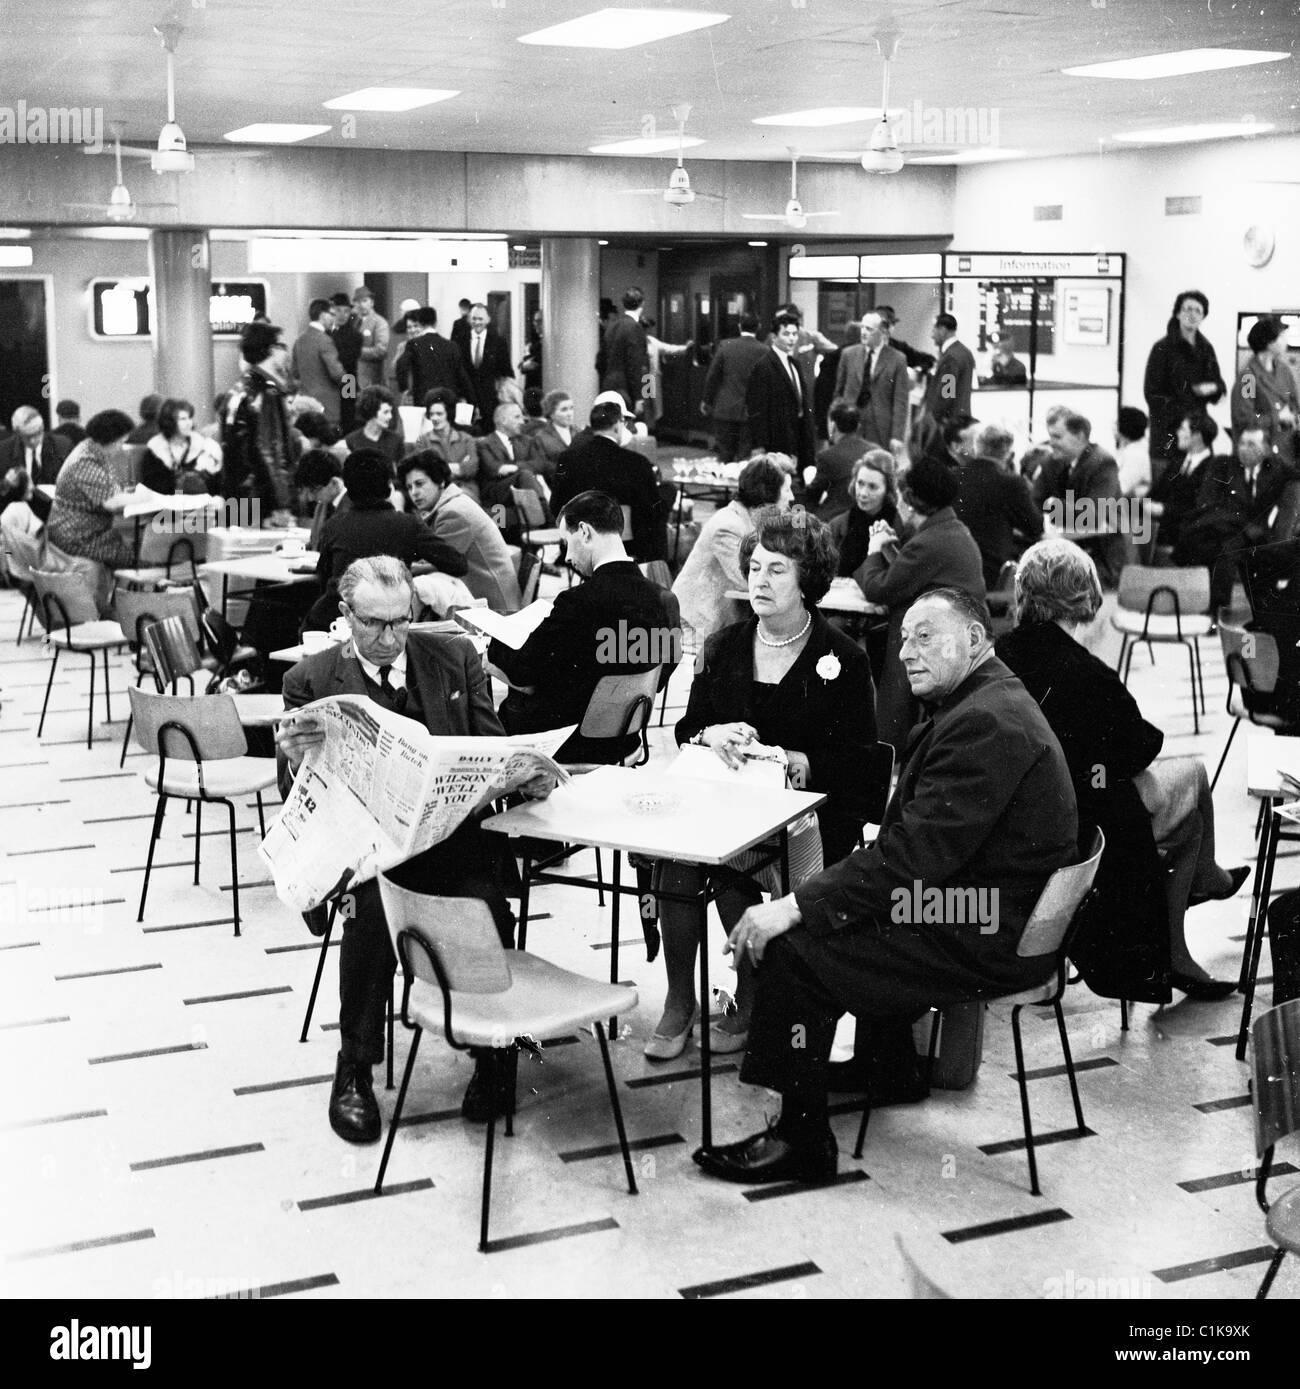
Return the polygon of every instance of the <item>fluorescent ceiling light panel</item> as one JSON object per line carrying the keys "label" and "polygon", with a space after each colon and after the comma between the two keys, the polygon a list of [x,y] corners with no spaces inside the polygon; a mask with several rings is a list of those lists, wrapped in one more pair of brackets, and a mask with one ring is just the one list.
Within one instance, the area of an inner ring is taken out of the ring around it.
{"label": "fluorescent ceiling light panel", "polygon": [[747,243],[749,247],[760,248],[767,247],[769,243],[764,240],[752,240]]}
{"label": "fluorescent ceiling light panel", "polygon": [[809,127],[826,127],[859,122],[880,120],[880,108],[870,107],[827,107],[793,112],[753,119],[752,123],[760,125]]}
{"label": "fluorescent ceiling light panel", "polygon": [[649,155],[677,151],[680,145],[682,149],[695,147],[705,143],[703,139],[696,137],[685,137],[679,141],[677,135],[652,138],[639,138],[589,147],[590,153],[604,155]]}
{"label": "fluorescent ceiling light panel", "polygon": [[6,245],[0,247],[0,267],[30,267],[33,263],[34,254],[31,246]]}
{"label": "fluorescent ceiling light panel", "polygon": [[224,134],[226,141],[271,144],[286,144],[301,141],[333,130],[331,125],[276,123],[255,123]]}
{"label": "fluorescent ceiling light panel", "polygon": [[404,112],[452,98],[461,94],[456,90],[390,87],[369,87],[323,102],[326,109],[383,112]]}
{"label": "fluorescent ceiling light panel", "polygon": [[1170,144],[1247,136],[1265,133],[1274,129],[1273,124],[1262,122],[1223,122],[1120,133],[1114,136],[1114,140],[1121,143],[1146,144]]}
{"label": "fluorescent ceiling light panel", "polygon": [[1061,69],[1064,75],[1132,80],[1149,80],[1271,62],[1289,58],[1291,53],[1284,51],[1202,48],[1085,65]]}
{"label": "fluorescent ceiling light panel", "polygon": [[0,239],[9,240],[17,240],[28,239],[32,236],[31,229],[15,227],[8,228],[0,228]]}
{"label": "fluorescent ceiling light panel", "polygon": [[731,15],[721,13],[633,8],[607,8],[551,27],[520,36],[518,41],[525,44],[581,48],[628,49],[726,22]]}
{"label": "fluorescent ceiling light panel", "polygon": [[909,164],[952,165],[984,163],[1024,158],[1026,152],[994,146],[972,148],[951,153],[921,156],[909,156],[908,160]]}

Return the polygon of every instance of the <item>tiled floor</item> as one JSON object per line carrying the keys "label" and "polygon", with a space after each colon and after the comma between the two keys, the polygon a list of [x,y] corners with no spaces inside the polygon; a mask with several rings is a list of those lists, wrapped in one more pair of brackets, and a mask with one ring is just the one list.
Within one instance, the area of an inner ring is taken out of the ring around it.
{"label": "tiled floor", "polygon": [[[699,1134],[698,1052],[659,1068],[640,1055],[663,1001],[663,969],[645,964],[634,920],[619,972],[636,982],[642,1001],[612,1048],[641,1189],[627,1195],[594,1038],[586,1033],[521,1066],[521,1108],[514,1140],[498,1139],[491,1255],[475,1252],[483,1135],[457,1114],[469,1061],[426,1039],[382,1200],[370,1196],[380,1152],[347,1147],[330,1132],[325,1111],[336,1050],[334,950],[307,1044],[297,1042],[317,953],[298,916],[277,902],[256,852],[255,811],[241,809],[242,938],[232,938],[227,839],[219,811],[205,818],[202,885],[192,885],[193,818],[169,809],[144,924],[135,919],[153,803],[137,753],[118,771],[127,668],[115,661],[111,727],[97,706],[95,748],[85,750],[85,660],[61,660],[43,740],[35,732],[49,660],[36,640],[14,647],[20,602],[0,591],[0,1065],[9,1085],[0,1125],[2,1291],[11,1296],[255,1296],[896,1297],[908,1291],[896,1233],[934,1280],[961,1297],[1082,1297],[1101,1279],[1112,1296],[1250,1298],[1269,1252],[1250,1179],[1254,1153],[1244,1070],[1222,1039],[1235,1032],[1239,1002],[1135,1008],[1131,1031],[1120,1032],[1118,1005],[1072,988],[1068,1019],[1090,1136],[1045,1144],[1039,1157],[1043,1197],[1029,1195],[1007,1012],[989,1016],[983,1067],[973,1088],[873,1115],[864,1160],[849,1157],[858,1117],[849,1104],[835,1119],[844,1180],[832,1188],[754,1193],[706,1180],[689,1160]],[[1132,686],[1146,713],[1167,729],[1166,753],[1217,758],[1227,731],[1219,650],[1204,643],[1210,717],[1193,737],[1185,664],[1174,650],[1136,658]],[[608,926],[591,893],[553,885],[534,892],[529,947],[597,976],[607,968]],[[1026,1030],[1036,1128],[1045,1137],[1073,1122],[1051,1021],[1029,1019]],[[1236,972],[1249,902],[1245,896],[1192,913],[1192,949],[1218,975]],[[1238,736],[1217,792],[1221,863],[1250,857],[1254,808],[1244,793],[1245,733]],[[715,1077],[715,1131],[724,1139],[756,1128],[771,1098],[738,1086],[733,1068]],[[1300,1294],[1300,1267],[1288,1260],[1273,1296]],[[1281,858],[1277,886],[1297,883],[1296,858]],[[669,712],[684,705],[688,668],[673,683]],[[715,929],[713,978],[728,978]],[[655,735],[657,757],[672,745],[668,728]]]}

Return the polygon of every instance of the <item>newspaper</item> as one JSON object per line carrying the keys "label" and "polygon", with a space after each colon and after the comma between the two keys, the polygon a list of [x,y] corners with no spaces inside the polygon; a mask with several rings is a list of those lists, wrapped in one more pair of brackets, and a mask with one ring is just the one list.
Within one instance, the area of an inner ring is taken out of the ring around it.
{"label": "newspaper", "polygon": [[540,599],[511,615],[499,614],[485,607],[463,608],[457,610],[456,617],[462,624],[475,629],[515,650],[522,649],[531,635],[551,613],[554,604],[548,599]]}
{"label": "newspaper", "polygon": [[547,770],[565,782],[570,775],[551,757],[575,730],[571,727],[515,737],[447,737],[430,735],[418,722],[386,710],[364,697],[343,695],[303,706],[323,724],[326,738],[305,756],[280,815],[260,847],[281,900],[302,912],[316,906],[346,884],[362,882],[444,840],[475,810]]}

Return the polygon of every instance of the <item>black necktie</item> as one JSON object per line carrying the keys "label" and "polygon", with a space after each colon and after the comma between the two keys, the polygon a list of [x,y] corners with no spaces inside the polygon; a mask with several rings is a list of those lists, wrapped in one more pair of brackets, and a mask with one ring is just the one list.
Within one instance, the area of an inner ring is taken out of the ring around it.
{"label": "black necktie", "polygon": [[797,401],[800,407],[802,406],[802,393],[798,370],[792,355],[786,358],[786,359]]}
{"label": "black necktie", "polygon": [[380,696],[377,701],[393,712],[401,714],[405,711],[407,700],[407,690],[394,685],[391,680],[392,664],[385,664],[378,667],[379,679],[376,683]]}
{"label": "black necktie", "polygon": [[868,351],[865,363],[863,379],[857,404],[863,406],[869,403],[871,391],[871,379],[874,354]]}

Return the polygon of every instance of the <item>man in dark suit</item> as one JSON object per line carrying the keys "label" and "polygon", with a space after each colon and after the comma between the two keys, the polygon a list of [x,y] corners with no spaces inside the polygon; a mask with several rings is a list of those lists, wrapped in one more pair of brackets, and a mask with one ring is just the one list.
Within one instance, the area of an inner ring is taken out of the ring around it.
{"label": "man in dark suit", "polygon": [[[9,476],[19,470],[26,471],[35,489],[44,484],[54,484],[72,446],[66,438],[46,432],[44,416],[33,407],[20,405],[11,418],[13,433],[0,444],[0,479],[7,479],[11,489],[18,479]],[[29,503],[40,521],[48,520],[51,503],[49,498],[38,490],[33,490]]]}
{"label": "man in dark suit", "polygon": [[349,433],[355,424],[356,404],[361,388],[359,381],[359,369],[364,339],[359,323],[353,314],[351,298],[345,293],[340,292],[331,296],[333,323],[329,331],[335,346],[344,375],[341,387],[340,428],[345,433]]}
{"label": "man in dark suit", "polygon": [[885,323],[890,345],[901,352],[909,369],[927,373],[935,366],[935,358],[930,354],[919,351],[897,335],[896,330],[899,320],[896,312],[892,306],[884,305],[877,308]]}
{"label": "man in dark suit", "polygon": [[[504,402],[495,406],[491,417],[494,429],[475,442],[478,460],[478,481],[481,503],[484,509],[503,508],[507,521],[514,515],[510,489],[528,489],[538,494],[545,514],[546,508],[545,496],[538,479],[538,472],[545,468],[546,460],[541,446],[535,438],[524,433],[524,415],[520,406],[512,402]],[[509,540],[512,533],[517,533],[517,524],[502,525]]]}
{"label": "man in dark suit", "polygon": [[644,292],[639,287],[631,287],[622,295],[623,312],[612,319],[605,331],[596,362],[600,391],[617,390],[632,413],[639,413],[651,380],[647,334],[641,322],[644,299]]}
{"label": "man in dark suit", "polygon": [[459,348],[468,337],[470,332],[469,318],[474,302],[467,298],[463,298],[458,301],[458,316],[452,326],[450,333],[450,341]]}
{"label": "man in dark suit", "polygon": [[794,458],[800,479],[804,469],[814,465],[815,435],[812,412],[812,394],[793,354],[799,339],[800,325],[796,315],[779,312],[773,319],[773,342],[765,356],[754,365],[747,384],[746,403],[752,449],[782,453]]}
{"label": "man in dark suit", "polygon": [[767,352],[766,346],[757,341],[758,318],[750,312],[740,316],[739,336],[718,342],[705,379],[700,411],[712,419],[715,450],[720,461],[727,462],[748,456],[746,389],[752,368]]}
{"label": "man in dark suit", "polygon": [[[559,527],[566,535],[568,561],[585,580],[581,585],[560,591],[550,614],[517,652],[494,640],[488,659],[505,674],[514,687],[499,711],[508,733],[524,733],[580,724],[597,683],[605,675],[640,672],[664,663],[674,667],[681,656],[671,610],[677,605],[670,592],[647,580],[625,550],[621,537],[623,518],[618,502],[602,491],[585,491],[572,498],[559,514]],[[606,750],[591,745],[575,733],[555,755],[558,762],[603,759]],[[633,735],[625,752],[636,745]]]}
{"label": "man in dark suit", "polygon": [[[353,631],[349,641],[306,656],[283,677],[285,709],[297,709],[316,700],[341,695],[365,696],[381,707],[421,723],[432,734],[442,736],[501,736],[504,731],[492,707],[490,686],[473,645],[461,634],[410,631],[413,590],[409,570],[390,556],[360,559],[347,570],[339,587],[340,610]],[[344,895],[342,906],[344,928],[339,960],[340,1049],[329,1107],[330,1126],[348,1142],[370,1143],[380,1136],[380,1118],[372,1087],[371,1067],[384,1058],[384,1014],[392,988],[395,960],[376,882],[371,880]],[[491,908],[503,945],[512,946],[514,921],[501,888],[496,837],[483,835],[478,816],[472,815],[451,836],[394,870],[404,886],[433,894],[482,898]],[[282,722],[277,733],[282,795],[287,793],[306,752],[324,736],[319,724],[308,714]],[[493,1094],[482,1069],[477,1069],[461,1109],[466,1118],[485,1123],[501,1096]],[[524,793],[544,796],[551,790],[551,778],[538,778]]]}
{"label": "man in dark suit", "polygon": [[58,422],[53,433],[66,439],[73,446],[87,436],[81,421],[81,410],[78,402],[70,399],[59,400],[56,409],[56,415]]}
{"label": "man in dark suit", "polygon": [[578,495],[596,489],[631,509],[631,554],[639,563],[667,558],[667,517],[655,468],[645,456],[619,445],[623,412],[618,404],[604,403],[593,406],[588,429],[558,457],[552,493],[552,505],[557,511]]}
{"label": "man in dark suit", "polygon": [[827,1119],[828,1062],[838,1017],[849,1011],[911,1053],[910,1022],[932,1006],[1014,991],[1041,983],[1055,966],[1054,958],[1020,958],[1016,952],[1023,929],[1050,874],[1077,859],[1077,805],[1066,759],[1040,708],[993,652],[984,605],[956,589],[937,589],[916,600],[904,617],[902,659],[913,691],[931,713],[910,740],[898,784],[874,844],[807,880],[791,894],[748,910],[731,934],[727,949],[760,965],[742,1081],[782,1092],[782,1112],[775,1127],[741,1142],[697,1151],[695,1159],[710,1175],[750,1185],[781,1181],[828,1181],[836,1175],[836,1144]]}
{"label": "man in dark suit", "polygon": [[458,400],[473,401],[474,387],[459,349],[436,332],[437,311],[429,306],[418,308],[414,315],[415,331],[394,363],[394,373],[399,391],[409,392],[414,403],[423,403],[429,391],[439,387],[451,390]]}
{"label": "man in dark suit", "polygon": [[1002,566],[1043,535],[1043,514],[1034,504],[1026,479],[1010,470],[1009,461],[1015,443],[1010,432],[997,425],[985,425],[975,435],[974,456],[963,460],[956,473],[958,495],[952,506],[957,517],[967,526],[980,550],[985,586],[990,592],[997,588]]}
{"label": "man in dark suit", "polygon": [[849,510],[853,503],[850,493],[850,484],[855,463],[871,449],[859,431],[860,419],[858,410],[850,404],[840,403],[832,407],[829,424],[830,444],[817,455],[815,475],[807,485],[803,504],[814,511],[820,519],[828,521]]}
{"label": "man in dark suit", "polygon": [[907,431],[910,382],[906,362],[901,353],[889,345],[888,332],[881,314],[873,311],[863,316],[860,343],[847,347],[841,355],[837,372],[832,406],[844,404],[855,406],[859,412],[861,436],[872,445],[888,449],[904,441]]}
{"label": "man in dark suit", "polygon": [[468,322],[469,331],[460,340],[459,345],[463,364],[472,384],[472,397],[479,414],[479,432],[484,435],[491,431],[497,402],[498,380],[514,376],[507,342],[491,327],[488,308],[479,302],[471,307]]}
{"label": "man in dark suit", "polygon": [[298,383],[298,391],[321,402],[323,412],[332,425],[339,427],[341,420],[343,369],[331,332],[336,320],[332,305],[328,299],[320,298],[311,301],[308,311],[308,326],[294,343],[291,356],[292,372]]}
{"label": "man in dark suit", "polygon": [[952,314],[942,313],[936,317],[931,336],[940,354],[926,389],[923,410],[934,422],[941,425],[953,414],[969,414],[975,365],[974,358],[969,349],[956,339],[957,321]]}
{"label": "man in dark suit", "polygon": [[1129,537],[1119,530],[1121,518],[1117,504],[1121,495],[1117,462],[1113,457],[1090,439],[1091,422],[1072,410],[1049,415],[1048,433],[1053,449],[1069,462],[1066,484],[1064,527],[1072,532],[1099,532],[1098,539],[1079,539],[1078,543],[1093,557],[1103,584],[1109,588],[1115,587],[1129,551]]}

